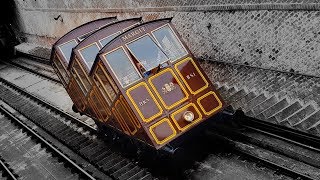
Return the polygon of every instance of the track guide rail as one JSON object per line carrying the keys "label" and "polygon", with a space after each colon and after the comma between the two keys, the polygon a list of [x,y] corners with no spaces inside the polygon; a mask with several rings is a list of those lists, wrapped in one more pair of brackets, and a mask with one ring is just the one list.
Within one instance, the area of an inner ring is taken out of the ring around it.
{"label": "track guide rail", "polygon": [[59,155],[61,157],[67,162],[75,168],[79,172],[89,179],[94,180],[96,179],[79,166],[64,154],[43,138],[39,135],[33,130],[26,125],[24,123],[14,116],[1,105],[0,106],[0,111],[12,120],[16,122],[17,123],[31,134],[38,139],[44,144],[48,147],[55,153]]}

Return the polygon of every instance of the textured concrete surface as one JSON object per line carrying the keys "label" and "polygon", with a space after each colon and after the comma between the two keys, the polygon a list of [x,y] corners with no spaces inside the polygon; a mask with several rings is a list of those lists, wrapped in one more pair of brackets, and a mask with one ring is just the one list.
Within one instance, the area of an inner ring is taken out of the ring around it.
{"label": "textured concrete surface", "polygon": [[14,171],[22,179],[30,180],[39,179],[78,179],[79,177],[73,174],[70,169],[65,167],[60,161],[49,152],[38,143],[24,132],[18,128],[5,117],[0,113],[0,156]]}
{"label": "textured concrete surface", "polygon": [[225,100],[229,104],[235,109],[242,109],[245,113],[248,116],[294,128],[320,136],[320,82],[320,78],[276,71],[261,69],[240,65],[235,65],[218,62],[201,61],[201,65],[207,73],[210,78],[218,89]]}
{"label": "textured concrete surface", "polygon": [[16,66],[16,64],[27,68],[40,73],[56,79],[58,79],[58,77],[53,69],[51,65],[49,65],[42,63],[26,58],[22,57],[17,57],[19,58],[12,59],[11,62],[13,62]]}
{"label": "textured concrete surface", "polygon": [[15,50],[19,52],[30,54],[40,57],[45,58],[49,58],[51,53],[51,46],[47,46],[43,45],[39,46],[38,44],[28,43],[22,43],[16,46],[15,45]]}
{"label": "textured concrete surface", "polygon": [[79,114],[72,111],[72,107],[73,103],[65,90],[62,85],[49,81],[43,78],[29,72],[9,65],[5,65],[0,71],[0,77],[3,78],[28,91],[50,103],[69,113],[87,123],[91,125],[94,124],[92,119],[85,116],[80,116]]}
{"label": "textured concrete surface", "polygon": [[258,180],[281,179],[291,179],[284,176],[274,174],[274,172],[266,168],[260,167],[253,163],[245,160],[240,159],[237,155],[231,153],[227,154],[221,154],[213,154],[206,158],[203,162],[199,162],[197,168],[189,172],[190,174],[189,179],[196,180],[208,179],[217,180],[228,179],[233,180],[238,179],[245,180],[243,179],[250,180],[255,180],[260,179]]}
{"label": "textured concrete surface", "polygon": [[[196,56],[229,62],[249,65],[271,69],[291,71],[320,76],[319,58],[320,28],[320,5],[318,1],[312,0],[275,0],[261,1],[247,0],[211,1],[207,0],[193,1],[169,0],[157,1],[123,1],[100,0],[92,2],[88,0],[82,1],[71,1],[61,0],[49,2],[40,0],[36,1],[21,1],[15,0],[19,20],[18,24],[21,29],[21,34],[29,42],[50,46],[61,36],[78,25],[99,18],[109,16],[116,16],[120,19],[142,16],[144,20],[149,20],[164,17],[174,17],[173,22],[182,36]],[[61,18],[57,19],[60,14]]]}

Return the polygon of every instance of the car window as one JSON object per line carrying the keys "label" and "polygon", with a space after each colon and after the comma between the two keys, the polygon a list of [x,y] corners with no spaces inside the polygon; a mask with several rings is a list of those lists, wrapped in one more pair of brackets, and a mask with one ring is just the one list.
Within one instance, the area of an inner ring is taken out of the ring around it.
{"label": "car window", "polygon": [[69,62],[72,50],[72,48],[74,48],[78,43],[77,44],[76,40],[72,39],[74,40],[71,40],[65,43],[58,46],[66,61]]}
{"label": "car window", "polygon": [[140,79],[141,79],[141,75],[138,72],[136,68],[125,52],[123,48],[122,47],[120,48],[104,55],[104,56],[107,62],[117,78],[117,79],[122,86],[122,87],[126,87]]}
{"label": "car window", "polygon": [[85,61],[89,69],[91,69],[92,66],[95,60],[96,56],[100,49],[98,45],[95,43],[92,44],[80,50],[79,49],[79,53],[80,53],[82,57]]}
{"label": "car window", "polygon": [[161,64],[169,60],[168,59],[167,57],[164,53],[158,46],[151,38],[149,35],[146,35],[141,38],[132,42],[127,44],[128,47],[131,52],[134,56],[144,68],[147,71],[149,71]]}
{"label": "car window", "polygon": [[170,59],[172,62],[177,60],[181,58],[186,55],[187,55],[187,51],[185,49],[182,44],[176,36],[172,30],[169,26],[170,25],[166,25],[158,29],[153,32],[152,33],[162,49],[163,49],[166,54]]}

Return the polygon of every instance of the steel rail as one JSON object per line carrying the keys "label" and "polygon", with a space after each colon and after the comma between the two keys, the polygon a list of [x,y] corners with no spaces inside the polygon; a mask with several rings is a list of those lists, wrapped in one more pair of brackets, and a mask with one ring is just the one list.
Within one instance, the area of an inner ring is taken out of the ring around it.
{"label": "steel rail", "polygon": [[20,120],[8,111],[1,105],[0,106],[0,111],[12,120],[20,125],[23,129],[27,130],[30,134],[38,139],[44,144],[48,147],[55,153],[59,155],[61,157],[67,162],[80,172],[80,173],[84,175],[89,179],[94,180],[96,179],[92,176],[82,168],[60,151],[47,141],[30,128]]}
{"label": "steel rail", "polygon": [[238,118],[241,125],[245,128],[276,138],[302,147],[320,153],[320,137],[297,130],[288,127],[282,126],[268,122],[263,121],[253,118],[244,116],[243,114],[236,118]]}
{"label": "steel rail", "polygon": [[5,172],[6,173],[7,173],[10,179],[15,180],[17,180],[17,178],[10,170],[2,160],[0,158],[0,164],[3,170],[4,168]]}
{"label": "steel rail", "polygon": [[50,65],[50,59],[45,58],[38,56],[26,53],[19,51],[18,51],[15,53],[19,56],[20,54],[20,56],[30,58],[38,62],[43,63],[49,65]]}
{"label": "steel rail", "polygon": [[[140,174],[133,174],[134,176],[138,176],[142,175],[147,177],[154,178],[145,168],[141,168],[132,161],[124,157],[120,154],[108,150],[103,153],[102,159],[96,159],[93,156],[93,160],[88,157],[98,152],[104,145],[100,144],[95,144],[91,141],[90,144],[85,145],[81,148],[80,145],[74,145],[78,147],[69,146],[69,147],[79,153],[83,158],[91,162],[91,159],[94,164],[92,165],[101,170],[115,180],[119,176],[126,176],[126,174],[135,173],[136,169]],[[73,123],[78,125],[85,131],[89,131],[91,135],[98,135],[98,131],[94,128],[90,126],[69,114],[40,98],[31,93],[0,77],[0,82],[9,89],[12,89],[12,91],[15,91],[23,96],[27,97],[41,106],[44,107],[69,120]],[[122,165],[121,163],[111,164],[114,160],[116,163],[119,159],[122,162],[127,162],[130,166],[117,167]],[[98,151],[94,150],[93,154],[89,154],[84,152],[91,149],[96,145]],[[101,166],[100,160],[104,160],[105,158],[109,168]],[[122,168],[129,169],[128,172],[122,172]],[[111,146],[106,145],[105,148],[112,149]],[[49,134],[53,135],[53,132],[49,130]],[[59,132],[61,136],[62,136],[63,132]],[[61,140],[61,137],[58,137],[59,140]],[[19,109],[16,110],[21,113]],[[45,127],[44,129],[48,130]],[[88,140],[91,138],[87,138]],[[84,155],[86,154],[89,156]],[[121,174],[118,173],[121,172]],[[42,124],[37,124],[40,125]],[[65,143],[67,142],[62,142]],[[69,144],[64,144],[67,145]]]}
{"label": "steel rail", "polygon": [[7,62],[1,61],[4,63],[8,65],[10,65],[18,68],[21,69],[28,71],[39,76],[43,77],[52,81],[56,83],[62,84],[61,83],[61,81],[60,80],[47,75],[42,73],[38,72],[37,71],[32,69],[18,64],[14,62]]}
{"label": "steel rail", "polygon": [[44,106],[49,108],[50,110],[55,111],[69,119],[74,123],[78,125],[80,125],[92,133],[96,133],[97,131],[96,129],[92,127],[78,119],[74,117],[68,113],[53,105],[49,102],[46,101],[41,98],[40,98],[33,94],[18,86],[0,77],[0,82],[12,88],[20,93],[21,93],[32,99],[37,102]]}
{"label": "steel rail", "polygon": [[[294,170],[291,169],[277,164],[269,160],[265,159],[261,157],[256,156],[245,151],[234,146],[232,149],[235,153],[238,153],[241,157],[241,155],[245,157],[254,161],[254,162],[258,162],[263,164],[265,166],[276,171],[276,172],[280,172],[291,177],[298,178],[300,178],[308,180],[318,180],[311,177]],[[218,133],[210,131],[206,131],[206,133],[207,135],[212,137],[221,139],[225,141],[234,145],[236,144],[236,141],[220,134],[221,133]]]}

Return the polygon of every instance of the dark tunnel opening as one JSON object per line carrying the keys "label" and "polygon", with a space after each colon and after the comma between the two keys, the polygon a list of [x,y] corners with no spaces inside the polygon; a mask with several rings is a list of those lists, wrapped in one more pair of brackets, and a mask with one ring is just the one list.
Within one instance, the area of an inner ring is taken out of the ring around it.
{"label": "dark tunnel opening", "polygon": [[0,8],[0,15],[1,13],[0,20],[0,58],[11,56],[14,54],[14,46],[18,44],[22,41],[19,34],[20,34],[19,26],[18,22],[16,5],[14,1],[15,0],[8,0],[10,1],[6,1],[2,2],[2,6]]}

